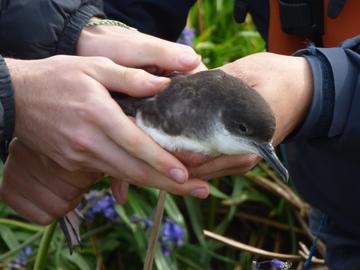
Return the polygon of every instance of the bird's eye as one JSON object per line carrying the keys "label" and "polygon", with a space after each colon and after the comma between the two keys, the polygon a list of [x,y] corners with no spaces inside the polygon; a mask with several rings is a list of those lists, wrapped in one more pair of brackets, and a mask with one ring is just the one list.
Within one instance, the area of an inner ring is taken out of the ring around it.
{"label": "bird's eye", "polygon": [[246,126],[247,125],[245,125],[241,123],[238,125],[239,130],[244,133],[246,133],[248,130]]}

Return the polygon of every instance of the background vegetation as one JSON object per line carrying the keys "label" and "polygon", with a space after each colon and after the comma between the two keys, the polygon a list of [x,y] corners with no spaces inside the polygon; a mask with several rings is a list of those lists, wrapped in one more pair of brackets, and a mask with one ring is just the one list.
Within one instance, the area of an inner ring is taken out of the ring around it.
{"label": "background vegetation", "polygon": [[[204,238],[203,228],[254,246],[277,252],[297,253],[299,239],[306,239],[304,230],[296,217],[307,212],[307,206],[289,189],[280,183],[266,166],[262,165],[244,176],[228,177],[211,181],[211,197],[202,201],[188,197],[168,196],[166,203],[166,223],[162,235],[162,241],[155,260],[156,269],[161,270],[190,269],[194,270],[213,269],[231,270],[236,269],[251,269],[251,262],[256,257],[223,244]],[[96,187],[96,191],[87,196],[84,202],[85,208],[84,212],[89,220],[83,227],[83,247],[78,249],[71,257],[66,247],[62,233],[56,229],[49,247],[49,254],[45,269],[79,269],[83,270],[94,269],[118,269],[135,270],[142,269],[151,222],[149,220],[153,215],[157,197],[157,191],[152,189],[131,187],[128,204],[124,206],[114,205],[108,193],[108,186],[106,180]],[[182,38],[182,42],[189,43],[203,56],[204,61],[210,68],[217,67],[249,54],[264,51],[264,42],[252,23],[250,16],[242,25],[234,23],[233,14],[233,0],[198,1],[190,13],[187,28]],[[5,205],[0,203],[0,269],[32,269],[45,228],[27,223]]]}

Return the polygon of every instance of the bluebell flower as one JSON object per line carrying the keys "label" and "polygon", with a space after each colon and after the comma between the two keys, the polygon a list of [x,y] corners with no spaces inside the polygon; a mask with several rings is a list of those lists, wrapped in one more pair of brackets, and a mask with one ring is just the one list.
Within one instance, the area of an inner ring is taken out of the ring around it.
{"label": "bluebell flower", "polygon": [[30,246],[26,246],[23,251],[25,255],[26,257],[27,255],[27,257],[32,255],[33,251],[32,247]]}
{"label": "bluebell flower", "polygon": [[24,265],[25,267],[28,261],[28,257],[32,255],[33,251],[31,246],[26,246],[20,254],[18,254],[17,258],[9,263],[9,268],[13,270],[19,269],[23,269]]}
{"label": "bluebell flower", "polygon": [[20,254],[19,256],[18,254],[17,261],[16,259],[17,263],[19,263],[21,265],[26,265],[27,263],[27,256],[24,255],[26,254]]}
{"label": "bluebell flower", "polygon": [[87,194],[82,202],[79,206],[80,211],[82,212],[86,220],[91,221],[94,219],[97,214],[101,214],[103,216],[107,219],[114,222],[117,221],[118,217],[119,217],[115,209],[115,198],[111,195],[105,195],[105,191],[94,190]]}
{"label": "bluebell flower", "polygon": [[[180,225],[176,223],[171,219],[167,218],[163,224],[161,234],[159,238],[160,247],[164,256],[170,256],[171,252],[171,246],[179,247],[184,244],[185,230]],[[132,215],[129,220],[134,223],[141,224],[144,228],[144,230],[148,230],[152,227],[153,223],[151,219],[145,217],[141,217],[137,215]]]}
{"label": "bluebell flower", "polygon": [[169,243],[166,241],[165,241],[161,238],[159,239],[160,243],[161,250],[163,255],[167,257],[170,256],[171,252]]}
{"label": "bluebell flower", "polygon": [[170,241],[177,247],[179,247],[183,245],[184,243],[185,231],[181,226],[170,219],[166,219],[166,221],[163,226],[162,233],[162,237],[163,237],[169,241]]}
{"label": "bluebell flower", "polygon": [[188,46],[192,46],[195,38],[195,29],[193,28],[184,28],[178,40],[177,39],[177,43],[183,44]]}
{"label": "bluebell flower", "polygon": [[144,230],[148,230],[152,227],[153,223],[151,219],[138,216],[139,215],[132,215],[130,218],[130,220],[134,223],[139,223],[143,225],[144,229]]}
{"label": "bluebell flower", "polygon": [[265,269],[269,269],[269,267],[270,267],[280,270],[286,270],[290,269],[291,265],[291,263],[282,261],[277,259],[271,259],[273,260],[269,260],[260,262],[254,262],[256,270]]}

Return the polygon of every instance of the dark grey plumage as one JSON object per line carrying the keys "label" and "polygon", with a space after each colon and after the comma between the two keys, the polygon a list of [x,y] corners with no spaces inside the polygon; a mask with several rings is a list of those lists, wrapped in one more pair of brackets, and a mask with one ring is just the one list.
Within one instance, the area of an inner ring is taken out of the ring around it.
{"label": "dark grey plumage", "polygon": [[220,70],[202,71],[192,75],[179,75],[173,78],[167,88],[153,97],[141,99],[134,98],[112,93],[113,98],[117,101],[126,114],[135,116],[136,112],[141,111],[143,120],[152,126],[162,130],[167,134],[175,136],[182,135],[190,138],[202,140],[208,137],[212,132],[213,125],[215,124],[214,119],[219,116],[228,131],[236,135],[250,138],[259,143],[263,143],[270,142],[275,129],[275,119],[269,106],[259,94],[242,81]]}

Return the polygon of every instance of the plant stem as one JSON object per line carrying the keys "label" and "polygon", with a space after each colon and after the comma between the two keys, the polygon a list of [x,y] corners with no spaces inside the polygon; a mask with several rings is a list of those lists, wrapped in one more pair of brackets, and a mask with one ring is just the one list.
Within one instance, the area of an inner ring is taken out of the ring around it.
{"label": "plant stem", "polygon": [[49,251],[49,247],[55,231],[57,225],[57,221],[55,221],[45,229],[45,231],[40,243],[39,249],[37,254],[33,270],[43,270],[46,263],[47,257]]}
{"label": "plant stem", "polygon": [[1,255],[0,256],[0,261],[2,262],[4,261],[8,258],[16,254],[25,247],[29,245],[34,242],[42,236],[43,232],[44,231],[39,231],[27,240],[23,242],[23,243],[19,245],[15,248]]}
{"label": "plant stem", "polygon": [[5,218],[0,218],[0,224],[2,225],[6,225],[14,227],[18,227],[18,228],[33,232],[38,232],[43,231],[43,228],[40,226],[30,224],[23,222],[18,221]]}
{"label": "plant stem", "polygon": [[164,209],[166,197],[166,191],[160,190],[157,205],[155,216],[153,221],[153,225],[151,231],[147,252],[145,259],[143,270],[152,270],[153,266],[153,262],[155,254],[157,242],[159,237],[161,226]]}

